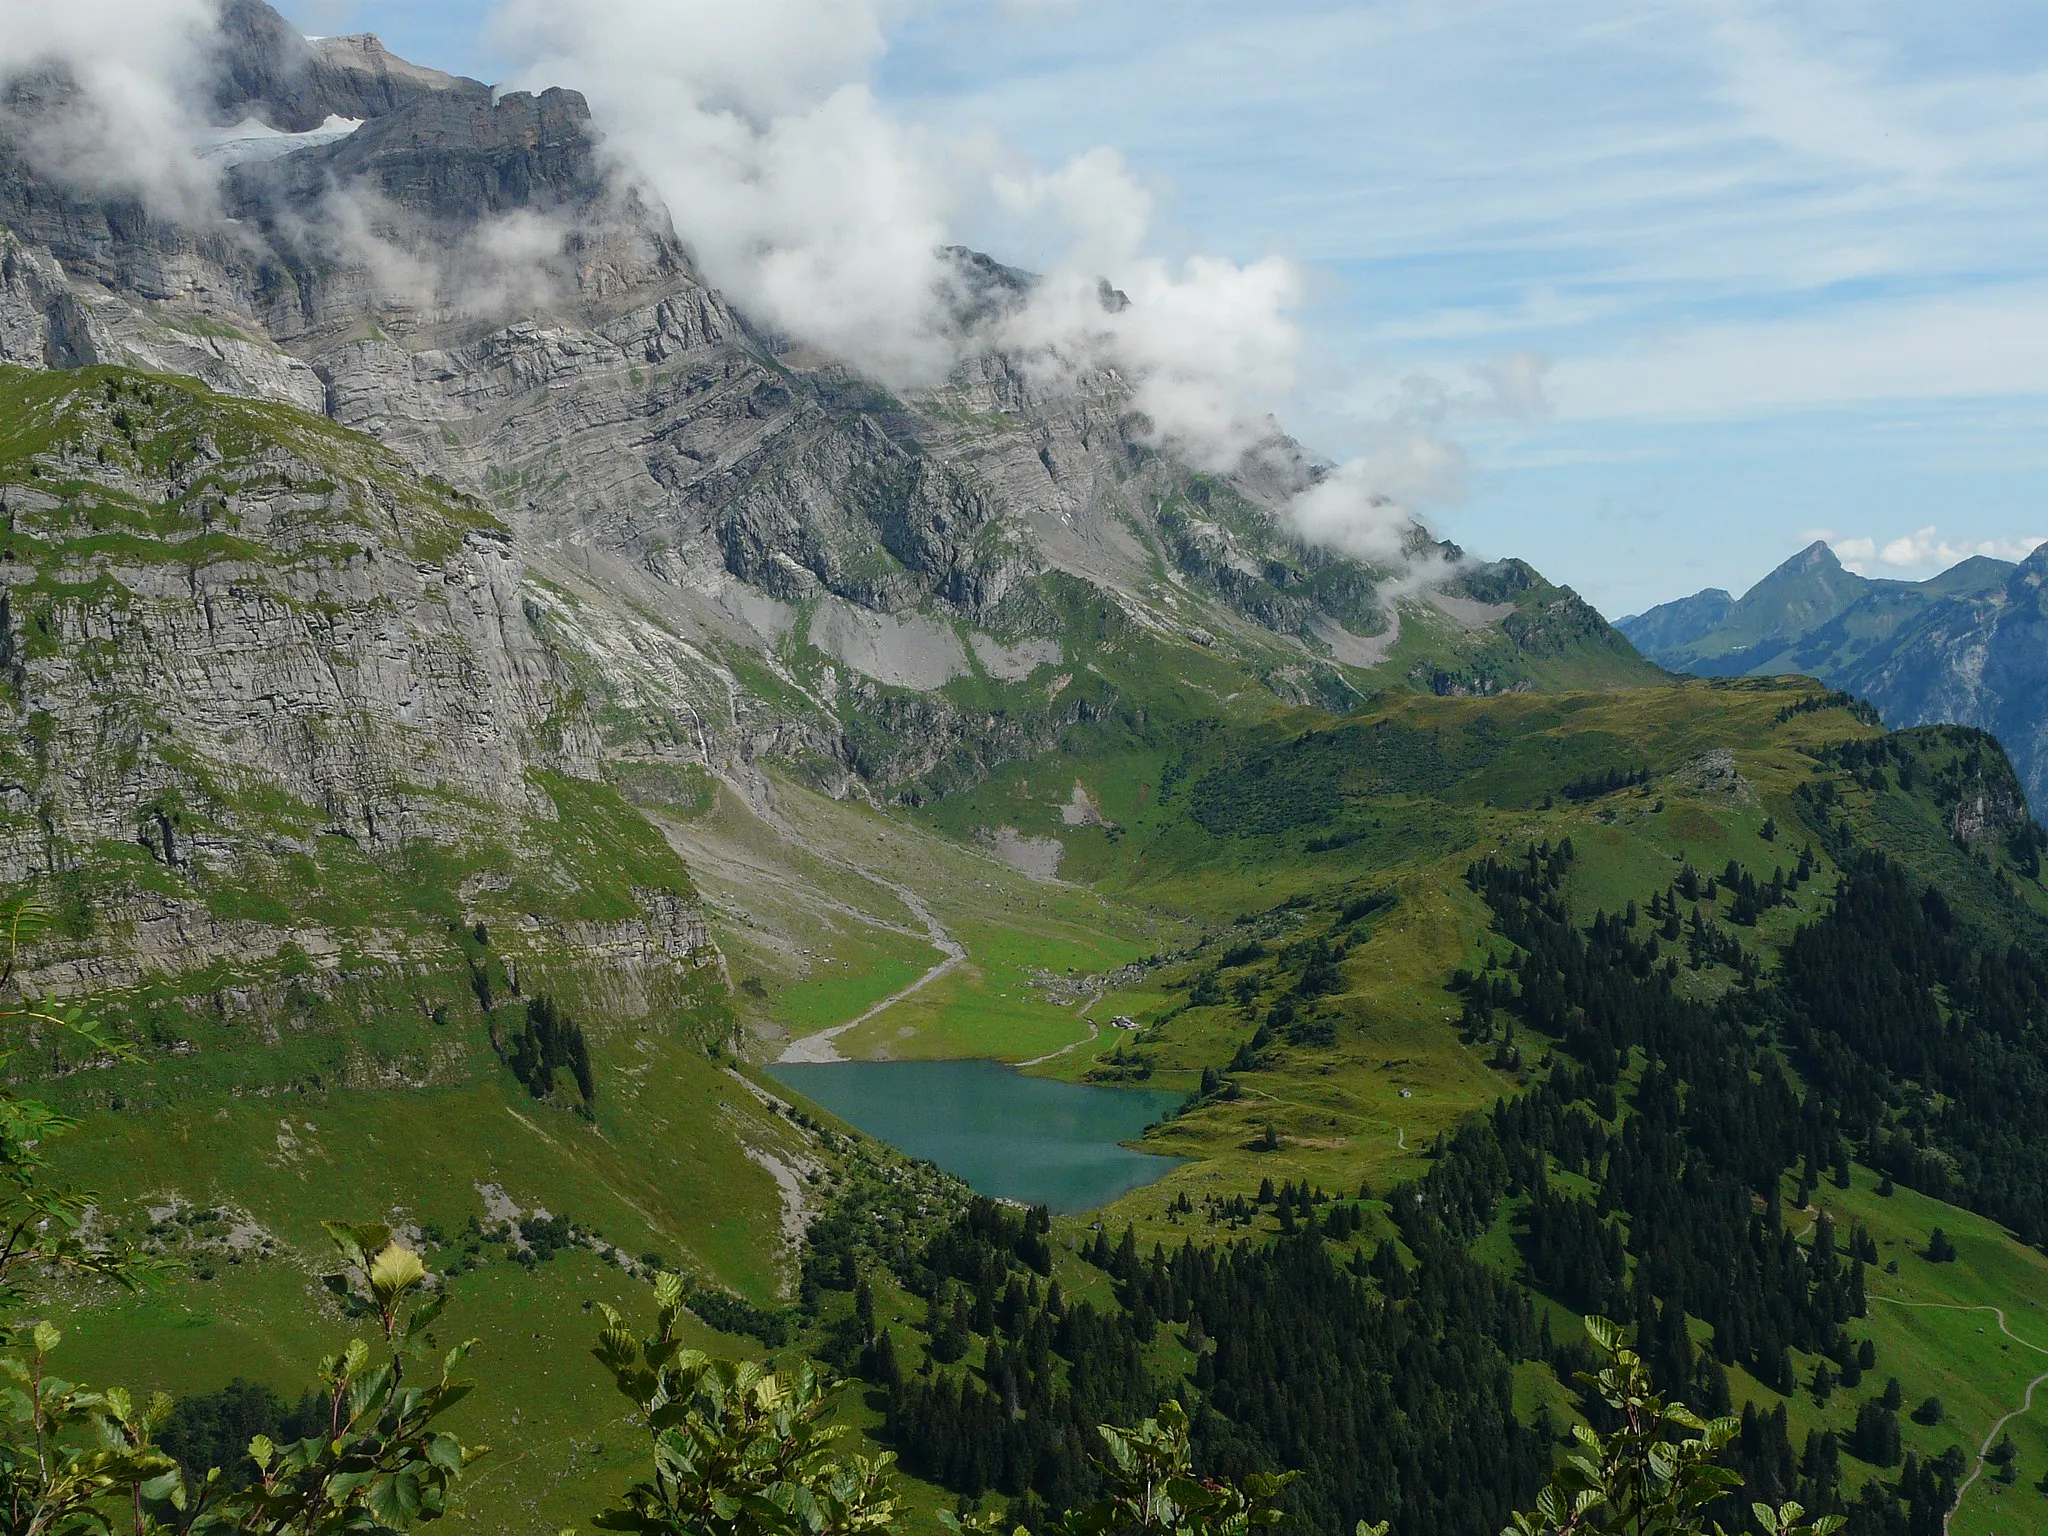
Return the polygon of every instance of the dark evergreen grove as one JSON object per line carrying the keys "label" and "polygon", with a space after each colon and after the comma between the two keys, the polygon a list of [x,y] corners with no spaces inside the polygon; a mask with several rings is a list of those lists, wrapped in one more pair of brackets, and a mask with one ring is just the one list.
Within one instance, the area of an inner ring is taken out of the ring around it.
{"label": "dark evergreen grove", "polygon": [[585,1107],[595,1099],[595,1083],[587,1044],[582,1028],[558,1008],[549,997],[542,995],[524,1000],[522,1025],[506,1035],[494,1021],[492,1028],[492,1044],[518,1080],[535,1098],[548,1099],[555,1092],[558,1070],[568,1069],[576,1084]]}
{"label": "dark evergreen grove", "polygon": [[1835,1105],[1868,1161],[1902,1182],[1999,1220],[2032,1245],[2048,1241],[2048,965],[2020,944],[1996,945],[1970,935],[1937,889],[1918,889],[1901,867],[1873,853],[1850,866],[1830,919],[1802,929],[1785,955],[1789,1040],[1815,1089]]}
{"label": "dark evergreen grove", "polygon": [[328,1427],[328,1405],[310,1390],[294,1405],[268,1385],[239,1378],[217,1392],[180,1398],[157,1435],[162,1449],[179,1463],[188,1478],[203,1479],[208,1469],[218,1467],[230,1486],[243,1487],[257,1479],[258,1469],[247,1453],[250,1441],[259,1434],[277,1441],[289,1441],[320,1433]]}
{"label": "dark evergreen grove", "polygon": [[[1575,923],[1563,895],[1576,854],[1570,842],[1473,864],[1467,878],[1514,949],[1505,965],[1457,977],[1470,1036],[1512,1043],[1516,1027],[1562,1043],[1534,1085],[1444,1140],[1425,1174],[1370,1204],[1288,1187],[1218,1204],[1209,1219],[1231,1231],[1268,1208],[1281,1236],[1141,1253],[1100,1234],[1081,1256],[1115,1280],[1115,1307],[1069,1299],[1052,1280],[1044,1217],[982,1203],[916,1253],[894,1250],[889,1264],[928,1304],[922,1367],[908,1372],[891,1331],[876,1324],[850,1239],[806,1268],[813,1284],[863,1291],[845,1356],[877,1390],[890,1437],[911,1469],[965,1495],[1009,1494],[1024,1512],[1071,1506],[1093,1492],[1092,1426],[1148,1412],[1168,1394],[1191,1403],[1196,1441],[1223,1475],[1276,1466],[1302,1472],[1288,1497],[1308,1530],[1337,1533],[1360,1519],[1391,1519],[1398,1536],[1490,1536],[1541,1481],[1558,1450],[1553,1424],[1514,1413],[1514,1365],[1540,1359],[1568,1384],[1592,1359],[1582,1340],[1555,1338],[1532,1293],[1627,1324],[1661,1389],[1710,1414],[1730,1411],[1732,1366],[1779,1391],[1855,1395],[1853,1429],[1792,1440],[1784,1412],[1745,1410],[1731,1454],[1749,1487],[1719,1513],[1731,1531],[1751,1527],[1750,1502],[1791,1500],[1848,1516],[1850,1536],[1935,1536],[1965,1471],[1960,1452],[1929,1462],[1901,1453],[1896,1385],[1883,1383],[1863,1321],[1870,1235],[1787,1213],[1859,1156],[1900,1180],[1982,1209],[2037,1242],[2048,1227],[2048,975],[2030,953],[1967,932],[1941,897],[1874,852],[1849,857],[1831,909],[1800,927],[1778,972],[1769,976],[1730,931],[1787,902],[1816,873],[1811,849],[1761,879],[1737,865],[1707,876],[1689,866],[1646,906]],[[1505,1220],[1524,1264],[1512,1278],[1472,1257],[1472,1244]],[[1736,983],[1712,1001],[1679,984],[1684,967],[1730,967]],[[1261,1052],[1246,1049],[1227,1071],[1259,1071]]]}
{"label": "dark evergreen grove", "polygon": [[[1714,1412],[1731,1401],[1724,1369],[1738,1362],[1779,1393],[1795,1390],[1789,1351],[1822,1355],[1814,1389],[1862,1389],[1876,1353],[1849,1330],[1864,1313],[1864,1266],[1877,1252],[1860,1228],[1844,1236],[1822,1215],[1803,1246],[1785,1224],[1780,1190],[1795,1175],[1802,1206],[1825,1174],[1847,1181],[1852,1139],[1870,1162],[2007,1219],[2022,1235],[2039,1234],[2043,1203],[2034,1196],[2027,1228],[2025,1184],[1994,1209],[1983,1185],[1932,1183],[1927,1171],[1973,1167],[1962,1155],[1988,1140],[1986,1121],[2004,1132],[2005,1167],[2029,1166],[2048,1149],[2048,1115],[2036,1096],[2031,1127],[2002,1093],[1930,1127],[1909,1114],[1934,1082],[1960,1083],[2002,1043],[2038,1035],[2044,991],[2030,957],[1964,936],[1937,890],[1914,891],[1904,873],[1875,852],[1853,859],[1830,911],[1797,931],[1780,977],[1766,983],[1754,967],[1738,968],[1738,984],[1712,1004],[1688,998],[1676,985],[1678,960],[1628,918],[1601,915],[1583,931],[1568,918],[1561,891],[1574,855],[1570,843],[1475,865],[1468,877],[1520,954],[1512,987],[1468,977],[1465,987],[1563,1042],[1576,1061],[1453,1142],[1450,1156],[1422,1182],[1447,1186],[1433,1206],[1483,1224],[1498,1193],[1529,1195],[1520,1236],[1533,1282],[1570,1304],[1615,1303],[1627,1254],[1627,1317],[1660,1383]],[[1795,1458],[1782,1417],[1746,1411],[1736,1457],[1754,1495],[1845,1513],[1858,1536],[1939,1531],[1963,1470],[1960,1455],[1932,1465],[1901,1457],[1895,1401],[1863,1401],[1849,1445],[1817,1433]],[[1733,894],[1731,921],[1754,920],[1755,885],[1733,867],[1717,882]],[[1636,1052],[1643,1068],[1617,1131],[1610,1088]],[[1548,1186],[1554,1169],[1593,1181],[1594,1200],[1558,1196]],[[1874,1469],[1901,1467],[1896,1479],[1864,1475],[1852,1494],[1840,1462],[1844,1451]],[[1779,1049],[1790,1048],[1813,1086],[1802,1099],[1779,1065]],[[1716,895],[1688,868],[1673,895],[1704,901]],[[2023,1090],[2039,1059],[2002,1057]],[[1694,1348],[1687,1316],[1712,1325],[1709,1348]],[[1809,856],[1789,880],[1773,876],[1773,893],[1811,877]],[[1931,1136],[1955,1159],[1910,1155]],[[1930,1006],[1937,985],[1955,1009],[1945,1021]],[[1695,904],[1695,935],[1712,923]],[[1864,1084],[1860,1103],[1842,1089]]]}
{"label": "dark evergreen grove", "polygon": [[[1119,1246],[1100,1237],[1087,1259],[1115,1279],[1119,1305],[1114,1311],[1067,1299],[1033,1265],[1034,1218],[983,1202],[930,1246],[916,1274],[938,1320],[927,1333],[932,1358],[951,1368],[906,1377],[886,1332],[869,1337],[861,1365],[886,1402],[888,1430],[909,1468],[971,1497],[993,1489],[1020,1499],[1027,1510],[1067,1508],[1095,1493],[1095,1425],[1150,1410],[1171,1390],[1199,1402],[1194,1434],[1205,1464],[1225,1478],[1282,1466],[1303,1472],[1290,1497],[1309,1530],[1346,1531],[1367,1514],[1400,1509],[1403,1530],[1430,1536],[1498,1529],[1539,1488],[1552,1460],[1550,1428],[1521,1424],[1513,1412],[1510,1366],[1543,1346],[1528,1296],[1452,1248],[1409,1267],[1389,1244],[1341,1263],[1323,1234],[1354,1225],[1325,1203],[1321,1220],[1276,1243],[1194,1244],[1141,1257],[1128,1232]],[[1160,1343],[1179,1344],[1193,1359],[1182,1378],[1163,1382],[1149,1362]],[[1290,1211],[1316,1204],[1307,1190],[1287,1193]]]}

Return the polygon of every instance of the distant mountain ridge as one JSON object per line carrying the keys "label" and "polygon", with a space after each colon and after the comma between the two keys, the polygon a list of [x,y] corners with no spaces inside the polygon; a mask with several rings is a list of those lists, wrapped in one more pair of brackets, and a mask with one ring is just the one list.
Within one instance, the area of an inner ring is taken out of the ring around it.
{"label": "distant mountain ridge", "polygon": [[2048,802],[2048,613],[2041,590],[2048,577],[2048,544],[2018,565],[1980,555],[1921,583],[1870,578],[1846,570],[1825,542],[1816,542],[1769,574],[1739,600],[1714,588],[1622,620],[1615,626],[1655,662],[1675,672],[1707,676],[1811,675],[1869,699],[1893,728],[1940,723],[1971,725],[1993,732],[2006,745],[2036,807]]}

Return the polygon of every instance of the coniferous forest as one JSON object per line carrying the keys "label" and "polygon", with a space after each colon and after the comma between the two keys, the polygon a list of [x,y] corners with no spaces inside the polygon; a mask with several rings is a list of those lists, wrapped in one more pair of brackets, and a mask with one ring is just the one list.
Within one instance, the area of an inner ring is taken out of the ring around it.
{"label": "coniferous forest", "polygon": [[[1727,1456],[1748,1486],[1715,1510],[1729,1529],[1755,1528],[1757,1499],[1842,1515],[1852,1536],[1935,1536],[1966,1471],[1960,1451],[1924,1460],[1900,1449],[1902,1399],[1867,1331],[1866,1274],[1878,1251],[1863,1228],[1796,1216],[1825,1181],[1847,1185],[1852,1158],[1912,1186],[1985,1212],[2037,1242],[2048,1219],[2048,1047],[2039,1030],[2048,972],[2023,948],[1967,929],[1939,892],[1872,850],[1845,859],[1836,898],[1797,931],[1775,975],[1748,963],[1718,1000],[1695,999],[1678,985],[1680,963],[1713,962],[1718,925],[1701,915],[1717,886],[1733,897],[1733,921],[1777,903],[1814,876],[1810,847],[1763,883],[1736,868],[1705,878],[1689,867],[1646,908],[1574,923],[1562,895],[1576,855],[1570,840],[1476,862],[1466,873],[1509,957],[1455,980],[1474,1037],[1545,1037],[1558,1045],[1532,1087],[1443,1141],[1424,1175],[1384,1196],[1268,1184],[1255,1207],[1278,1216],[1279,1239],[1152,1249],[1099,1230],[1082,1255],[1114,1288],[1113,1308],[1067,1296],[1048,1278],[1042,1216],[981,1202],[920,1253],[895,1255],[902,1280],[929,1301],[926,1368],[910,1375],[866,1299],[848,1359],[870,1385],[906,1466],[971,1500],[998,1491],[1024,1511],[1067,1508],[1098,1490],[1089,1426],[1146,1412],[1165,1394],[1191,1401],[1193,1441],[1217,1469],[1300,1468],[1286,1503],[1309,1530],[1334,1533],[1379,1518],[1414,1536],[1490,1535],[1544,1481],[1560,1426],[1513,1411],[1513,1368],[1533,1360],[1569,1383],[1595,1363],[1577,1329],[1556,1330],[1539,1298],[1628,1325],[1657,1387],[1711,1415],[1731,1412],[1731,1367],[1781,1393],[1842,1391],[1860,1399],[1852,1431],[1791,1437],[1785,1412],[1744,1408]],[[1507,1210],[1526,1287],[1470,1251]],[[1820,1359],[1815,1383],[1794,1378],[1793,1351]],[[1375,1236],[1367,1213],[1383,1209],[1394,1233]],[[1604,1428],[1600,1402],[1581,1395],[1578,1408]]]}

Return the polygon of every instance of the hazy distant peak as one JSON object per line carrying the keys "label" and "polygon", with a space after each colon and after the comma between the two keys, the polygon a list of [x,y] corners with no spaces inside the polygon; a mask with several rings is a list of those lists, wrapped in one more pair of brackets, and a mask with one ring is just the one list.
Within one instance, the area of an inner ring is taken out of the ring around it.
{"label": "hazy distant peak", "polygon": [[1945,596],[1985,594],[2003,588],[2019,567],[2012,562],[1988,556],[1975,556],[1958,563],[1922,584],[1927,591]]}
{"label": "hazy distant peak", "polygon": [[1854,584],[1861,584],[1865,579],[1845,569],[1829,543],[1824,540],[1816,540],[1773,570],[1745,595],[1744,601],[1771,586],[1788,580],[1840,578]]}
{"label": "hazy distant peak", "polygon": [[1735,604],[1733,595],[1722,589],[1710,589],[1618,621],[1616,627],[1644,653],[1653,659],[1699,640],[1723,622]]}
{"label": "hazy distant peak", "polygon": [[1842,566],[1831,545],[1826,540],[1815,540],[1780,569],[1795,567],[1804,570],[1824,569],[1841,570]]}

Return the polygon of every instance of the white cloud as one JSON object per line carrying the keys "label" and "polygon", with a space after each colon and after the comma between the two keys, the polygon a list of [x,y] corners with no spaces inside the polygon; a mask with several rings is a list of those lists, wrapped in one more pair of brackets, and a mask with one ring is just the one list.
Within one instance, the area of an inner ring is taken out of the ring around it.
{"label": "white cloud", "polygon": [[1151,421],[1153,435],[1208,469],[1229,470],[1252,448],[1275,434],[1272,415],[1295,390],[1302,338],[1289,313],[1302,301],[1303,276],[1292,263],[1273,256],[1247,265],[1199,254],[1175,264],[1145,251],[1152,220],[1151,199],[1113,151],[1098,149],[1078,157],[1054,174],[999,179],[996,192],[1014,214],[1053,213],[1067,233],[1067,249],[993,339],[1021,355],[1045,382],[1062,383],[1103,368],[1121,372],[1134,388],[1134,406]]}
{"label": "white cloud", "polygon": [[[1567,361],[1617,377],[1583,413],[1636,414],[1617,361],[1736,322],[1758,330],[1856,307],[1889,284],[1919,295],[1980,288],[1989,308],[2048,235],[2048,77],[2037,35],[1989,45],[2009,31],[1970,0],[1944,18],[1867,3],[1785,7],[1726,0],[1564,0],[1546,8],[1483,0],[1449,6],[1191,8],[1134,0],[1071,23],[1084,39],[1058,53],[1059,67],[1020,67],[943,104],[954,120],[1019,123],[1048,144],[1120,119],[1140,164],[1182,171],[1190,221],[1226,240],[1280,239],[1318,260],[1359,264],[1341,343],[1421,347],[1438,359],[1519,330]],[[1718,377],[1705,405],[1681,397],[1673,408],[1765,412],[1784,402],[1773,356],[1751,401],[1738,378]],[[1799,368],[1802,398],[1868,399],[1858,366],[1825,375]],[[1887,374],[1886,392],[1916,393],[1908,356]],[[1652,376],[1651,399],[1704,393]],[[1051,52],[1051,23],[1028,37]]]}
{"label": "white cloud", "polygon": [[[506,0],[498,33],[529,61],[521,73],[532,83],[569,80],[585,91],[611,150],[662,197],[709,279],[759,319],[901,388],[934,385],[971,349],[992,344],[1018,355],[1043,384],[1059,386],[1109,372],[1122,378],[1152,437],[1205,470],[1228,471],[1279,437],[1277,419],[1301,390],[1303,271],[1289,259],[1160,254],[1151,194],[1114,150],[1092,146],[1047,172],[980,135],[910,129],[876,104],[866,78],[886,45],[880,0],[770,0],[742,9],[714,0]],[[1464,478],[1464,457],[1436,431],[1450,410],[1528,416],[1545,410],[1543,360],[1515,353],[1474,370],[1473,388],[1408,403],[1362,428],[1365,452],[1316,484],[1294,511],[1303,535],[1396,564],[1415,508],[1455,495]],[[952,265],[940,254],[964,208],[992,208],[1049,254],[1044,273],[1023,302],[980,337],[961,334]]]}
{"label": "white cloud", "polygon": [[[1945,569],[1969,558],[1984,556],[2014,562],[2023,560],[2045,541],[2041,538],[1997,538],[1957,543],[1941,538],[1937,527],[1929,526],[1887,542],[1877,552],[1877,558],[1887,566],[1899,569]],[[1874,541],[1862,540],[1858,545],[1867,546]]]}
{"label": "white cloud", "polygon": [[216,13],[207,0],[66,0],[58,5],[15,2],[0,17],[0,82],[53,70],[69,77],[76,94],[59,89],[49,110],[28,114],[18,125],[32,159],[44,173],[96,192],[135,195],[157,213],[190,220],[204,217],[213,208],[214,174],[194,157],[205,125],[191,104],[204,73]]}
{"label": "white cloud", "polygon": [[2016,563],[2024,560],[2046,541],[2041,536],[1948,539],[1941,535],[1938,526],[1931,525],[1882,542],[1871,536],[1847,537],[1825,530],[1811,530],[1810,535],[1825,539],[1848,571],[1865,576],[1878,572],[1938,573],[1970,558],[1985,557]]}
{"label": "white cloud", "polygon": [[498,22],[500,38],[526,62],[521,74],[535,84],[572,82],[587,95],[610,148],[659,193],[710,279],[763,321],[861,364],[891,384],[930,382],[952,362],[942,257],[952,197],[943,150],[878,109],[865,78],[883,48],[882,12],[875,0],[755,0],[741,7],[716,0],[507,0]]}

